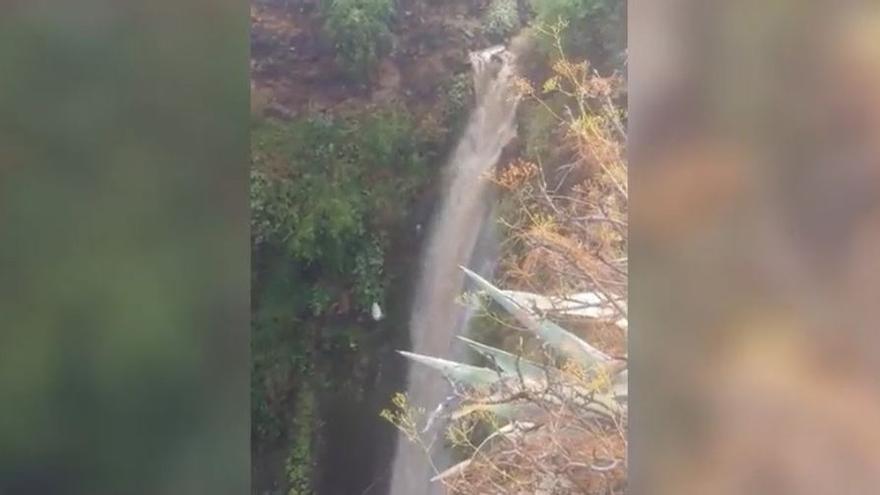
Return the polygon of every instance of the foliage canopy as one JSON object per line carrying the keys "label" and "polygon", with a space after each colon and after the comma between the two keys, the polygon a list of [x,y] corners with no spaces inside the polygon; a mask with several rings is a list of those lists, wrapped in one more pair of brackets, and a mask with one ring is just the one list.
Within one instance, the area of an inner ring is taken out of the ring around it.
{"label": "foliage canopy", "polygon": [[625,49],[625,0],[530,0],[538,24],[553,25],[561,21],[571,27],[564,32],[564,45],[571,55],[582,57],[589,55],[591,60],[597,63],[599,59],[609,59],[619,65],[620,60],[614,60],[622,56]]}
{"label": "foliage canopy", "polygon": [[255,246],[271,244],[281,249],[292,258],[305,265],[319,265],[324,271],[349,272],[354,268],[357,253],[374,250],[380,236],[379,213],[394,210],[393,198],[401,198],[400,192],[412,191],[424,172],[418,143],[410,131],[410,119],[401,112],[390,110],[347,121],[316,119],[302,119],[289,123],[266,122],[258,125],[253,134],[253,167],[251,177],[252,238]]}
{"label": "foliage canopy", "polygon": [[340,65],[354,76],[367,77],[378,60],[390,47],[391,34],[389,26],[394,10],[393,0],[326,0],[323,5],[325,20],[325,29],[334,42]]}

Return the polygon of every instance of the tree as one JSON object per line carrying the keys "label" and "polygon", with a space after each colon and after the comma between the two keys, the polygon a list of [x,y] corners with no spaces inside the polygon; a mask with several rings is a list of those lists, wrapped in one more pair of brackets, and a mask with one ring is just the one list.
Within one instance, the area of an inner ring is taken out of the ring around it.
{"label": "tree", "polygon": [[334,42],[339,64],[355,77],[368,77],[377,62],[390,48],[390,34],[389,24],[394,11],[392,0],[327,0],[324,4],[325,29]]}

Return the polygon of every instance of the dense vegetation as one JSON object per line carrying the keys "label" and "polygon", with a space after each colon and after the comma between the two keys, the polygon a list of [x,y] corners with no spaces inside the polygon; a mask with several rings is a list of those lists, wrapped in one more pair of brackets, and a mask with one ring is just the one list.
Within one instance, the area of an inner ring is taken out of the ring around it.
{"label": "dense vegetation", "polygon": [[381,56],[386,55],[390,47],[391,34],[389,24],[394,11],[393,0],[327,0],[323,3],[325,20],[325,29],[334,42],[340,65],[356,76],[363,77],[367,76]]}
{"label": "dense vegetation", "polygon": [[[530,4],[534,12],[536,24],[547,26],[554,25],[560,21],[565,22],[570,28],[563,32],[563,45],[568,55],[589,59],[598,65],[606,65],[606,60],[618,66],[622,63],[626,46],[626,5],[624,0],[531,0]],[[554,51],[550,49],[550,56]]]}
{"label": "dense vegetation", "polygon": [[[296,263],[311,290],[301,302],[316,316],[324,312],[329,301],[337,299],[340,291],[351,290],[356,306],[364,310],[374,302],[383,302],[382,260],[386,242],[384,229],[401,210],[398,201],[405,197],[419,184],[425,173],[424,161],[419,152],[419,143],[410,132],[410,122],[404,113],[390,110],[341,122],[314,118],[285,123],[263,122],[253,130],[253,169],[251,173],[252,242],[258,254],[276,252]],[[347,274],[355,274],[347,287]],[[324,286],[317,281],[335,282]]]}
{"label": "dense vegetation", "polygon": [[[589,55],[592,60],[608,59],[619,66],[625,49],[625,0],[530,0],[526,2],[515,0],[491,0],[487,5],[481,19],[483,34],[490,42],[502,42],[521,29],[526,18],[534,25],[553,25],[562,20],[573,27],[565,33],[564,44],[566,49],[581,57]],[[339,65],[354,78],[364,79],[370,77],[380,59],[392,50],[392,24],[396,13],[394,0],[323,0],[322,5],[324,31],[334,44]]]}
{"label": "dense vegetation", "polygon": [[[474,9],[470,0],[445,3],[416,1],[402,6],[391,0],[323,0],[308,20],[315,23],[315,35],[332,47],[331,68],[323,64],[316,74],[335,67],[360,89],[374,90],[388,60],[401,72],[412,71],[421,59],[393,62],[408,47],[399,45],[409,39],[419,39],[418,27],[429,15],[443,16],[442,25],[460,22],[464,5],[478,28],[464,37],[449,35],[448,26],[420,52],[422,56],[444,52],[444,63],[457,67],[430,81],[431,93],[412,93],[405,80],[392,96],[380,102],[355,98],[336,109],[295,108],[280,121],[258,113],[252,128],[251,210],[252,284],[252,436],[255,450],[281,448],[284,462],[271,470],[282,480],[274,486],[292,495],[312,494],[321,435],[321,398],[325,391],[343,387],[341,380],[358,380],[353,376],[330,376],[325,369],[327,360],[352,368],[357,363],[377,359],[363,344],[373,303],[387,309],[394,265],[400,261],[393,234],[401,229],[416,197],[435,185],[440,165],[464,124],[473,100],[472,80],[466,69],[466,51],[505,41],[529,25],[537,46],[525,63],[536,78],[553,80],[560,59],[569,54],[595,54],[594,60],[620,61],[622,0],[491,0]],[[589,122],[587,107],[580,122],[560,122],[552,111],[562,111],[571,98],[549,82],[520,106],[519,141],[511,156],[553,170],[583,151],[563,140],[576,126]],[[501,211],[517,226],[535,210],[546,220],[553,209],[538,205],[536,196],[528,208],[521,208],[523,196],[502,195]],[[504,271],[528,250],[521,231],[509,231]],[[560,19],[570,25],[556,44],[546,42],[545,32]],[[621,241],[610,233],[615,250]],[[329,92],[338,81],[327,82]],[[566,74],[556,74],[557,85]]]}
{"label": "dense vegetation", "polygon": [[[387,226],[394,223],[402,211],[401,205],[425,176],[424,160],[419,151],[420,143],[412,135],[408,115],[398,110],[388,110],[343,120],[307,118],[285,123],[270,121],[257,123],[252,133],[251,217],[254,285],[254,415],[259,435],[277,435],[279,418],[269,410],[264,361],[277,365],[279,354],[287,356],[286,371],[306,371],[309,335],[291,335],[281,339],[278,332],[291,333],[288,328],[298,321],[321,316],[329,310],[331,303],[343,300],[351,302],[335,308],[337,312],[367,312],[374,302],[384,305],[385,274],[384,253],[387,246]],[[303,334],[310,331],[306,325],[301,325]],[[278,347],[280,341],[291,345]]]}
{"label": "dense vegetation", "polygon": [[253,434],[257,445],[286,439],[290,446],[284,469],[290,493],[309,494],[315,421],[315,390],[309,381],[296,378],[315,374],[315,354],[324,349],[350,351],[357,346],[357,336],[347,332],[326,332],[321,322],[331,315],[367,315],[373,302],[385,306],[385,291],[388,281],[385,265],[389,229],[399,221],[409,199],[426,175],[423,143],[412,131],[411,117],[403,109],[387,108],[342,118],[306,117],[287,122],[259,120],[252,131],[252,164],[250,193],[252,242],[252,402]]}
{"label": "dense vegetation", "polygon": [[385,244],[385,228],[401,211],[398,202],[412,192],[425,176],[424,160],[419,151],[420,143],[412,136],[407,116],[394,110],[344,121],[336,121],[311,118],[285,123],[269,121],[258,124],[253,131],[253,167],[251,174],[252,243],[258,260],[278,253],[300,266],[300,274],[308,283],[356,274],[352,286],[316,287],[300,302],[317,316],[326,310],[325,301],[337,295],[325,291],[352,289],[358,308],[365,309],[373,302],[382,302],[382,261]]}
{"label": "dense vegetation", "polygon": [[520,19],[516,0],[493,0],[490,4],[485,15],[483,22],[484,27],[487,37],[494,41],[500,41],[512,34],[520,27]]}

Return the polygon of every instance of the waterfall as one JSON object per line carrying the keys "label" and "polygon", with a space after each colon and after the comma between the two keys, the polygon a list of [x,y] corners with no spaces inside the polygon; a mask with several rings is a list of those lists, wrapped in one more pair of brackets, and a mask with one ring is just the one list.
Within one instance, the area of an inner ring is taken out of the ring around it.
{"label": "waterfall", "polygon": [[[514,119],[517,101],[513,88],[514,56],[501,45],[470,54],[475,90],[475,106],[462,136],[446,165],[441,205],[432,222],[422,262],[410,320],[412,351],[433,356],[450,357],[454,338],[466,324],[467,316],[464,308],[456,302],[464,284],[464,277],[458,265],[467,265],[472,258],[489,206],[485,198],[486,184],[485,174],[491,171],[501,155],[502,150],[516,134]],[[390,495],[433,495],[443,493],[441,483],[429,483],[429,479],[435,474],[422,450],[401,435],[397,443],[397,451],[392,465]],[[431,411],[448,395],[448,385],[442,378],[420,367],[411,367],[406,391],[410,404]],[[436,449],[442,464],[442,449]]]}

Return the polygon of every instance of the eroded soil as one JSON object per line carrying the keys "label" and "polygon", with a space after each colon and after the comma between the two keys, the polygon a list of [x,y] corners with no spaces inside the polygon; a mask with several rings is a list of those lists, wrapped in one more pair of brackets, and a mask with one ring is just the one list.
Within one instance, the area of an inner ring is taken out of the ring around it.
{"label": "eroded soil", "polygon": [[438,102],[440,85],[456,74],[468,71],[468,52],[490,44],[480,35],[479,20],[484,2],[400,2],[392,27],[392,51],[380,61],[377,69],[368,81],[353,81],[337,63],[333,44],[323,33],[320,10],[316,0],[254,0],[251,7],[251,72],[254,112],[281,118],[289,118],[299,115],[328,112],[333,114],[396,101],[418,116],[424,115]]}

